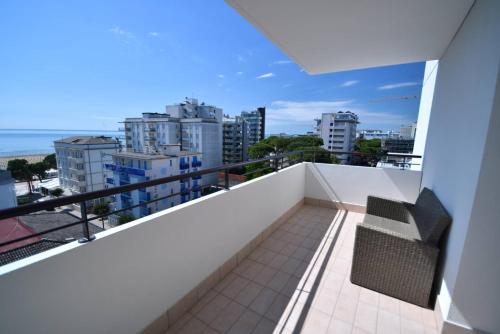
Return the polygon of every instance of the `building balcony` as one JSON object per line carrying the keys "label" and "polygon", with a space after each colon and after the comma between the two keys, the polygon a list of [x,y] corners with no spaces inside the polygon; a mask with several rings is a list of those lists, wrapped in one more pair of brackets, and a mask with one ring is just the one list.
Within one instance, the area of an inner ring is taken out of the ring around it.
{"label": "building balcony", "polygon": [[[419,191],[421,172],[417,171],[305,163],[301,163],[238,185],[97,234],[95,240],[86,244],[74,242],[7,265],[0,268],[0,281],[4,319],[0,324],[0,332],[67,332],[156,333],[200,333],[204,330],[220,333],[267,332],[325,332],[329,328],[356,328],[386,333],[393,329],[401,332],[408,326],[431,332],[437,327],[433,312],[351,284],[348,277],[356,222],[361,221],[368,193],[413,202]],[[47,311],[46,300],[51,300],[51,308]],[[18,321],[22,309],[22,318],[30,321]]]}
{"label": "building balcony", "polygon": [[83,155],[82,157],[69,156],[67,157],[68,161],[71,161],[75,163],[79,163],[84,161]]}
{"label": "building balcony", "polygon": [[67,169],[71,171],[71,173],[78,175],[82,175],[86,173],[85,169],[84,168],[70,167]]}

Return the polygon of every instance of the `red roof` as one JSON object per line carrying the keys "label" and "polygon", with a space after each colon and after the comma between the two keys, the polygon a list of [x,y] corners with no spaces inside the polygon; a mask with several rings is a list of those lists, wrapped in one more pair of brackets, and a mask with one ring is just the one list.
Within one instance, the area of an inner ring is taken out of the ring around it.
{"label": "red roof", "polygon": [[[29,235],[35,233],[34,230],[21,223],[17,218],[10,218],[6,219],[0,220],[0,243],[1,243],[21,237]],[[40,237],[34,237],[25,240],[4,246],[0,248],[0,253],[32,243],[40,240]]]}

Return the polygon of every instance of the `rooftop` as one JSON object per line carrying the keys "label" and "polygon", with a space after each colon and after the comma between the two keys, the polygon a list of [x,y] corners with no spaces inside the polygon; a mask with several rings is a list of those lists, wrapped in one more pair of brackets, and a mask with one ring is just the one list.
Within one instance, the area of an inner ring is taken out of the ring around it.
{"label": "rooftop", "polygon": [[110,137],[102,136],[71,136],[73,137],[69,137],[54,141],[54,143],[71,144],[80,145],[107,144],[117,144],[120,142],[119,141]]}
{"label": "rooftop", "polygon": [[[180,151],[170,155],[168,154],[160,154],[162,153],[155,154],[151,154],[136,152],[123,152],[112,154],[113,157],[123,158],[130,159],[153,160],[158,160],[167,159],[180,156],[185,156],[198,155],[201,153],[197,152],[184,151]],[[168,146],[178,146],[176,145],[165,145]]]}
{"label": "rooftop", "polygon": [[[42,211],[37,213],[21,216],[18,218],[23,224],[35,232],[39,232],[66,224],[76,222],[80,219],[67,212],[48,212]],[[52,241],[65,241],[68,239],[78,239],[83,237],[82,227],[79,225],[44,234],[43,237]],[[103,231],[103,229],[90,223],[89,227],[94,234]]]}
{"label": "rooftop", "polygon": [[48,250],[59,246],[65,243],[60,241],[42,239],[38,241],[13,249],[5,252],[0,253],[0,266],[1,266],[23,259]]}

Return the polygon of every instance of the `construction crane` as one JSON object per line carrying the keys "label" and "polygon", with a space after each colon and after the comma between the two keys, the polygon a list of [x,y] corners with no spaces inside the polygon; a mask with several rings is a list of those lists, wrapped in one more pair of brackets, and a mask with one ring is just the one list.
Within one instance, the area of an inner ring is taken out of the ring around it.
{"label": "construction crane", "polygon": [[416,99],[420,96],[414,95],[407,95],[403,96],[387,96],[380,98],[370,100],[369,103],[378,103],[390,101],[399,100],[409,100]]}

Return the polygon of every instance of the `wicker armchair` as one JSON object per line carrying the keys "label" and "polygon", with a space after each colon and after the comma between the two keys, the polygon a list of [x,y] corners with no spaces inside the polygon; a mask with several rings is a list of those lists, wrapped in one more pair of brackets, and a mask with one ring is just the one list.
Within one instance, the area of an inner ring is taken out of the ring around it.
{"label": "wicker armchair", "polygon": [[351,277],[352,283],[368,288],[423,307],[428,307],[433,282],[439,253],[439,242],[451,219],[436,196],[430,189],[424,188],[420,194],[415,204],[369,196],[367,203],[367,212],[362,223],[358,224],[356,231]]}

